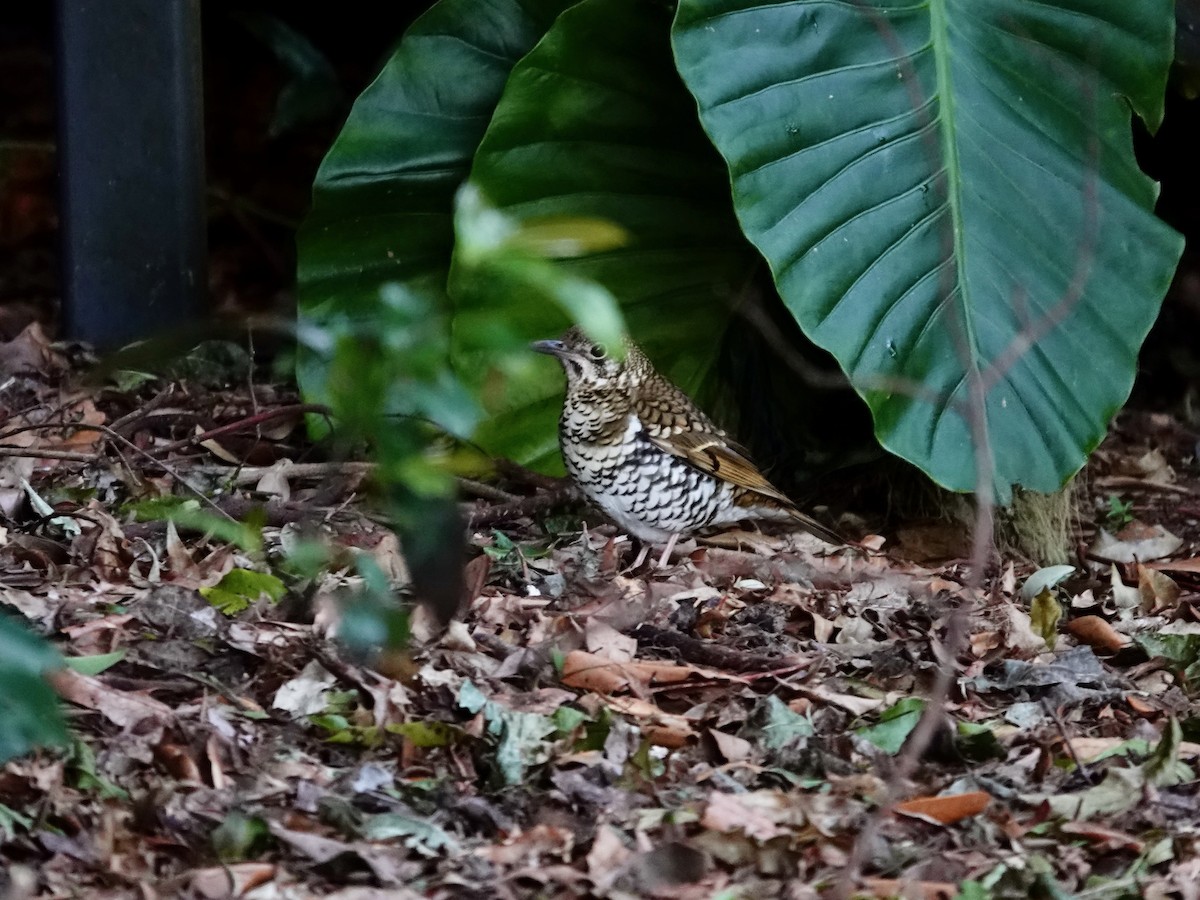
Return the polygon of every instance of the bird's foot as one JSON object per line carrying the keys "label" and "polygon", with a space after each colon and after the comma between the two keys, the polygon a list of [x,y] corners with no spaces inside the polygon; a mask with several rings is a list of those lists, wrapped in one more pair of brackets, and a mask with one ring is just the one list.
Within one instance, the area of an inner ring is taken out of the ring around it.
{"label": "bird's foot", "polygon": [[640,545],[639,551],[633,563],[622,571],[622,574],[626,574],[639,568],[645,561],[649,552],[649,545],[643,542]]}
{"label": "bird's foot", "polygon": [[670,561],[670,558],[679,537],[678,532],[671,535],[667,543],[661,556],[658,561],[657,568],[662,569],[667,567]]}

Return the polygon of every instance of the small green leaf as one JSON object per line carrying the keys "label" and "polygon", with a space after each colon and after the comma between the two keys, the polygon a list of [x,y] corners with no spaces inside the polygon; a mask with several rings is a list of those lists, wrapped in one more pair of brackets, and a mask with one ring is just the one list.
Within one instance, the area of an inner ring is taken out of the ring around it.
{"label": "small green leaf", "polygon": [[448,833],[436,825],[423,818],[418,818],[397,813],[384,813],[366,817],[357,829],[364,839],[375,841],[386,841],[401,837],[405,846],[425,856],[435,856],[442,852],[452,852],[458,849],[458,842]]}
{"label": "small green leaf", "polygon": [[558,732],[563,735],[569,735],[582,725],[589,721],[589,717],[581,711],[569,706],[561,706],[552,714],[551,719],[554,723]]}
{"label": "small green leaf", "polygon": [[965,758],[975,761],[983,761],[989,759],[1004,759],[1007,755],[1007,751],[990,728],[979,723],[959,722],[957,726],[957,736],[956,745],[959,751]]}
{"label": "small green leaf", "polygon": [[1046,643],[1049,649],[1053,650],[1057,641],[1057,626],[1062,617],[1062,606],[1054,596],[1050,588],[1046,586],[1032,599],[1030,614],[1032,628]]}
{"label": "small green leaf", "polygon": [[0,839],[6,842],[12,840],[17,836],[18,830],[25,831],[30,829],[34,820],[3,804],[0,804]]}
{"label": "small green leaf", "polygon": [[263,517],[260,511],[247,516],[247,522],[239,522],[201,506],[198,500],[178,497],[161,497],[140,501],[126,506],[139,522],[152,521],[171,521],[179,528],[208,534],[219,540],[233,544],[248,553],[258,553],[262,548],[262,531]]}
{"label": "small green leaf", "polygon": [[780,699],[772,694],[760,701],[752,712],[746,727],[739,732],[739,736],[760,744],[767,750],[779,750],[794,744],[797,740],[814,734],[812,723],[807,717],[793,711]]}
{"label": "small green leaf", "polygon": [[857,729],[855,733],[891,754],[898,753],[908,736],[918,723],[925,706],[925,701],[918,698],[906,698],[882,713],[881,718],[878,724]]}
{"label": "small green leaf", "polygon": [[1181,762],[1179,757],[1182,740],[1182,731],[1177,719],[1173,715],[1168,721],[1161,740],[1144,765],[1147,778],[1151,783],[1161,787],[1169,787],[1192,780],[1195,776],[1191,769],[1185,764]]}
{"label": "small green leaf", "polygon": [[211,604],[227,616],[232,616],[246,609],[264,595],[273,602],[278,602],[286,592],[286,587],[282,581],[273,575],[240,568],[235,568],[226,574],[216,586],[202,587],[198,590]]}
{"label": "small green leaf", "polygon": [[126,655],[126,651],[122,649],[111,653],[87,656],[69,657],[64,660],[68,667],[81,674],[92,676],[102,673],[124,659]]}
{"label": "small green leaf", "polygon": [[212,832],[211,841],[218,858],[224,862],[233,862],[252,859],[265,849],[270,839],[269,827],[263,819],[257,816],[253,817],[235,811],[229,813],[225,818]]}
{"label": "small green leaf", "polygon": [[1200,678],[1200,634],[1162,634],[1143,633],[1134,636],[1135,642],[1151,657],[1162,657],[1181,671],[1190,683]]}
{"label": "small green leaf", "polygon": [[423,748],[448,746],[462,739],[464,733],[461,729],[449,723],[432,720],[385,725],[386,732],[397,734],[405,738],[414,746]]}

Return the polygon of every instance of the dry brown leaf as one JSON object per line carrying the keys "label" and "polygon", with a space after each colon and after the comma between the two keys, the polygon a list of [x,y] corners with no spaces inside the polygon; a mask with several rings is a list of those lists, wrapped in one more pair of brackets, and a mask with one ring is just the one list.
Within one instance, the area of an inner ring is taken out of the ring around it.
{"label": "dry brown leaf", "polygon": [[243,862],[196,870],[188,874],[189,882],[186,889],[196,896],[208,900],[220,900],[224,898],[244,896],[247,892],[272,880],[276,873],[276,866],[272,864],[252,862]]}
{"label": "dry brown leaf", "polygon": [[1111,624],[1099,616],[1090,615],[1076,618],[1069,621],[1066,627],[1068,632],[1079,640],[1093,647],[1112,653],[1119,651],[1131,643],[1131,638],[1116,631]]}
{"label": "dry brown leaf", "polygon": [[1177,606],[1181,591],[1179,587],[1169,576],[1158,570],[1138,564],[1138,587],[1143,613],[1156,614],[1173,609]]}
{"label": "dry brown leaf", "polygon": [[69,669],[63,669],[49,676],[54,689],[64,699],[77,705],[97,711],[114,724],[126,728],[136,725],[150,718],[160,725],[169,722],[173,717],[173,711],[169,706],[145,694],[119,691],[106,684],[98,678],[81,674]]}
{"label": "dry brown leaf", "polygon": [[599,619],[593,618],[588,620],[585,631],[585,645],[588,651],[600,657],[620,663],[633,661],[639,644],[636,639],[623,634]]}
{"label": "dry brown leaf", "polygon": [[878,709],[887,704],[884,699],[863,697],[842,693],[835,692],[818,686],[808,687],[797,685],[797,689],[803,694],[811,699],[842,708],[856,716],[861,716]]}
{"label": "dry brown leaf", "polygon": [[65,365],[63,358],[52,349],[50,342],[40,324],[35,321],[26,326],[12,341],[0,342],[0,374],[5,376],[23,374],[48,374]]}
{"label": "dry brown leaf", "polygon": [[1142,841],[1130,835],[1094,822],[1086,821],[1070,821],[1062,824],[1059,829],[1065,834],[1082,837],[1108,851],[1116,851],[1123,850],[1140,854],[1145,847]]}
{"label": "dry brown leaf", "polygon": [[788,833],[779,823],[785,812],[784,807],[790,802],[780,794],[766,790],[741,794],[714,792],[710,797],[700,823],[702,827],[722,833],[740,831],[748,837],[764,842]]}
{"label": "dry brown leaf", "polygon": [[971,653],[977,658],[981,658],[1001,646],[1003,637],[1000,631],[983,631],[973,633],[970,637]]}
{"label": "dry brown leaf", "polygon": [[1193,557],[1188,559],[1176,560],[1164,560],[1145,563],[1143,565],[1149,568],[1164,571],[1171,571],[1195,574],[1200,574],[1200,557]]}
{"label": "dry brown leaf", "polygon": [[1158,712],[1158,708],[1133,695],[1130,695],[1125,698],[1126,702],[1134,712],[1144,716],[1151,715]]}
{"label": "dry brown leaf", "polygon": [[742,762],[749,758],[753,751],[753,746],[749,741],[716,729],[709,729],[709,734],[715,742],[718,751],[727,762]]}
{"label": "dry brown leaf", "polygon": [[610,825],[604,824],[598,828],[586,858],[586,863],[588,874],[598,895],[604,896],[615,882],[622,874],[633,853],[623,840],[619,831]]}
{"label": "dry brown leaf", "polygon": [[604,694],[612,694],[632,690],[644,691],[655,686],[678,684],[693,679],[707,679],[740,682],[745,680],[725,672],[663,661],[641,661],[617,662],[580,649],[567,653],[562,666],[562,682],[568,686]]}
{"label": "dry brown leaf", "polygon": [[[1127,739],[1119,737],[1073,737],[1069,742],[1075,756],[1082,762],[1090,762],[1097,757],[1114,749],[1125,743]],[[1188,741],[1182,741],[1179,746],[1178,753],[1181,758],[1192,758],[1200,755],[1200,744]]]}
{"label": "dry brown leaf", "polygon": [[520,864],[537,865],[545,856],[566,860],[570,858],[574,845],[574,835],[571,830],[544,824],[539,824],[506,839],[503,843],[477,848],[474,853],[497,865],[512,866]]}
{"label": "dry brown leaf", "polygon": [[638,721],[643,733],[650,742],[656,745],[675,749],[685,746],[696,734],[690,722],[682,716],[664,712],[652,702],[635,697],[601,697],[597,695],[598,699],[614,711]]}
{"label": "dry brown leaf", "polygon": [[954,795],[918,798],[898,804],[893,808],[897,813],[930,821],[940,824],[947,825],[981,813],[991,801],[991,795],[981,790]]}
{"label": "dry brown leaf", "polygon": [[1171,555],[1182,546],[1183,541],[1160,525],[1149,526],[1137,520],[1123,527],[1115,536],[1101,528],[1090,550],[1093,555],[1109,562],[1122,563],[1160,559]]}
{"label": "dry brown leaf", "polygon": [[875,897],[884,898],[900,897],[905,898],[919,898],[919,900],[950,900],[958,895],[959,891],[957,884],[942,882],[919,881],[873,878],[866,878],[863,882]]}
{"label": "dry brown leaf", "polygon": [[164,767],[176,780],[203,786],[203,779],[198,765],[186,747],[175,744],[164,743],[155,748],[155,756]]}

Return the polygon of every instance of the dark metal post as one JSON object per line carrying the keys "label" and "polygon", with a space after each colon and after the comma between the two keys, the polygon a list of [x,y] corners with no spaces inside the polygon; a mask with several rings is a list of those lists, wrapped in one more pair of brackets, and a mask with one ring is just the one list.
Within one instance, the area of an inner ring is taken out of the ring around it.
{"label": "dark metal post", "polygon": [[63,321],[66,335],[109,349],[184,324],[198,317],[206,292],[206,228],[199,0],[57,0],[60,190],[63,272]]}

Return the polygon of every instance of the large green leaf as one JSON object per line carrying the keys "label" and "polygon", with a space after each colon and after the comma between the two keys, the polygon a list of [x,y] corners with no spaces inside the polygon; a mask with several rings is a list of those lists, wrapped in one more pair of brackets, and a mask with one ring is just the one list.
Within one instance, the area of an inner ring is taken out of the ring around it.
{"label": "large green leaf", "polygon": [[[1156,128],[1173,44],[1170,0],[977,0],[973,2],[889,0],[831,3],[820,0],[680,0],[673,36],[679,69],[698,102],[704,126],[729,166],[737,211],[745,232],[768,260],[785,303],[808,336],[835,355],[871,408],[880,442],[953,490],[976,487],[974,424],[986,426],[995,492],[1003,500],[1013,484],[1053,491],[1080,467],[1131,388],[1138,349],[1154,318],[1181,250],[1181,239],[1150,214],[1157,188],[1136,167],[1131,148],[1130,107]],[[972,384],[984,395],[984,416],[969,415]]]}
{"label": "large green leaf", "polygon": [[[337,316],[360,317],[376,308],[381,286],[395,281],[434,298],[443,298],[453,241],[453,200],[514,63],[536,43],[569,0],[441,0],[413,24],[373,84],[358,98],[344,128],[320,167],[314,187],[313,207],[299,234],[299,281],[301,314],[317,326]],[[324,368],[316,354],[303,354],[297,375],[310,397],[324,397]]]}
{"label": "large green leaf", "polygon": [[[669,44],[670,15],[663,6],[643,0],[585,0],[563,13],[536,48],[515,67],[476,156],[471,178],[495,206],[520,220],[587,217],[612,222],[627,233],[624,245],[567,262],[571,272],[598,281],[619,298],[628,326],[662,369],[691,391],[711,372],[735,300],[757,257],[736,226],[723,165],[702,132],[693,103],[675,71]],[[492,451],[542,465],[556,453],[554,424],[563,387],[552,360],[539,360],[536,377],[511,387],[477,438]],[[558,311],[510,298],[503,305],[507,324],[527,337],[551,337],[567,323]],[[456,338],[468,345],[475,339],[471,322],[490,323],[497,299],[474,289],[456,297]]]}
{"label": "large green leaf", "polygon": [[48,643],[30,633],[18,619],[0,613],[0,763],[29,752],[36,747],[66,743],[68,737],[56,695],[44,677],[47,672],[63,667],[62,659]]}

